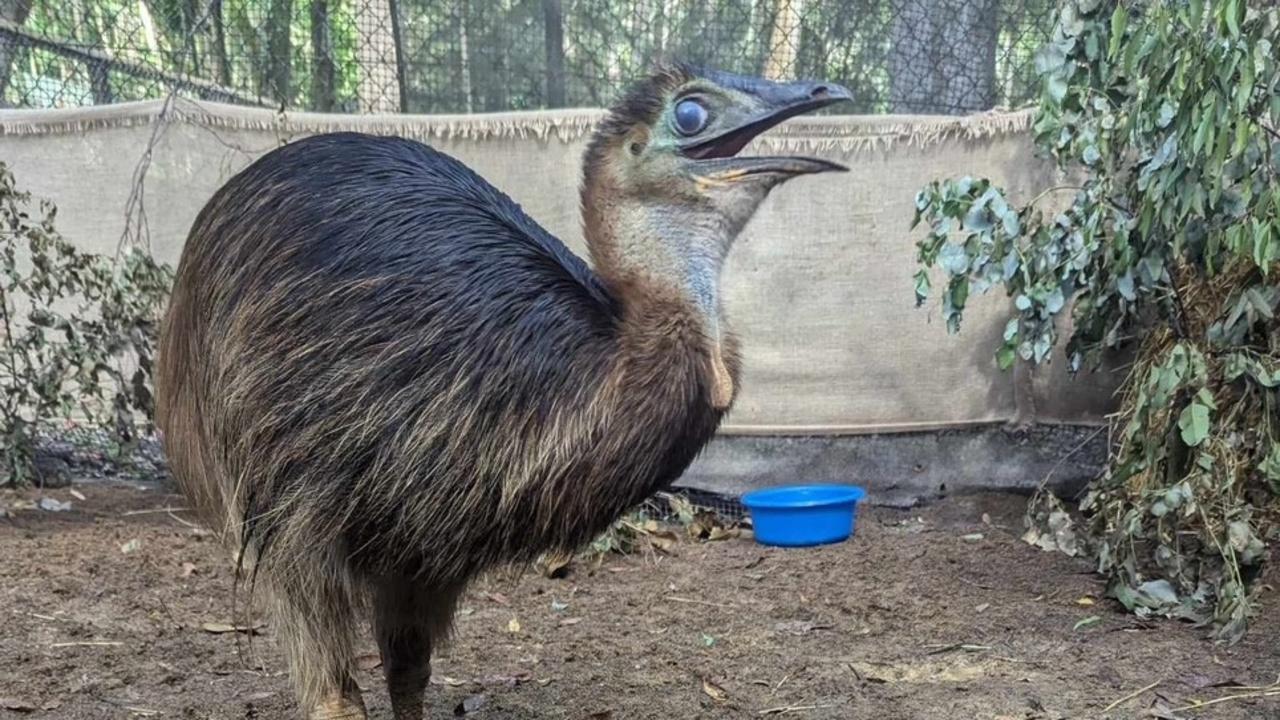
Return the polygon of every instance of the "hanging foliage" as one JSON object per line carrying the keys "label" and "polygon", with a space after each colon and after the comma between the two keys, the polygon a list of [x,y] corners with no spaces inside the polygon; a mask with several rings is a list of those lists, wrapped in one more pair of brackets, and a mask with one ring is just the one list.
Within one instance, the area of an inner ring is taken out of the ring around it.
{"label": "hanging foliage", "polygon": [[[1080,507],[1087,519],[1084,545],[1110,580],[1109,593],[1132,611],[1211,622],[1221,638],[1234,641],[1245,631],[1254,581],[1280,531],[1280,422],[1276,395],[1280,382],[1280,287],[1277,264],[1280,255],[1280,11],[1274,4],[1069,0],[1062,9],[1051,40],[1036,59],[1044,87],[1035,125],[1036,141],[1077,184],[1055,188],[1022,205],[985,179],[935,181],[918,194],[916,223],[926,222],[930,231],[918,244],[917,302],[929,296],[935,267],[946,277],[942,307],[949,330],[958,332],[968,297],[1000,285],[1015,306],[994,358],[1000,367],[1051,362],[1067,312],[1071,315],[1064,356],[1073,371],[1097,367],[1107,350],[1134,352],[1107,473],[1092,484]],[[1040,497],[1029,512],[1033,542],[1062,532],[1065,515],[1052,498]],[[1066,211],[1049,212],[1045,201],[1073,193]]]}
{"label": "hanging foliage", "polygon": [[124,249],[118,258],[102,257],[78,249],[59,235],[54,225],[56,209],[45,201],[33,206],[30,194],[19,190],[8,167],[0,161],[0,329],[5,334],[0,347],[0,457],[5,484],[41,483],[36,461],[37,435],[61,420],[81,419],[109,431],[119,447],[127,445],[149,428],[154,411],[151,389],[155,320],[167,296],[172,277],[169,269],[156,263],[141,249]]}

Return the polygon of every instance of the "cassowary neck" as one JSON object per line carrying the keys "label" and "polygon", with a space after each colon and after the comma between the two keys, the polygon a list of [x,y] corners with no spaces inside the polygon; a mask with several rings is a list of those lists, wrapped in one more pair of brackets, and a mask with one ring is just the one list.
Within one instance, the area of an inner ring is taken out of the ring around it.
{"label": "cassowary neck", "polygon": [[734,234],[720,215],[669,205],[616,205],[612,214],[587,211],[586,238],[597,272],[622,302],[630,321],[626,328],[635,333],[678,332],[682,329],[671,325],[669,314],[672,301],[686,306],[698,327],[683,329],[697,336],[699,348],[706,355],[712,406],[725,410],[731,402],[736,384],[726,357],[729,338],[720,297],[720,273]]}

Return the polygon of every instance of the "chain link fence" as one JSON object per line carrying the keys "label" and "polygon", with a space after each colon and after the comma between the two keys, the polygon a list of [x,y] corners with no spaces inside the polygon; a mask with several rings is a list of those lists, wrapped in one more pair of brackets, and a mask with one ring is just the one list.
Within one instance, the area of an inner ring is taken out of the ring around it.
{"label": "chain link fence", "polygon": [[1023,104],[1036,95],[1033,53],[1050,33],[1055,1],[1041,0],[0,0],[0,102],[9,107],[38,108],[77,106],[160,97],[174,89],[186,95],[225,102],[328,112],[464,113],[608,104],[622,85],[644,71],[655,58],[671,58],[723,69],[780,78],[820,78],[845,83],[858,98],[851,112],[957,114]]}

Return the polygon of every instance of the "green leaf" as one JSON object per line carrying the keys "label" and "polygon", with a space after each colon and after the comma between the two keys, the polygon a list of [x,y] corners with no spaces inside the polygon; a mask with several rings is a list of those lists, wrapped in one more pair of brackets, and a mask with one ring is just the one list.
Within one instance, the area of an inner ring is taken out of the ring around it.
{"label": "green leaf", "polygon": [[1111,60],[1115,60],[1124,37],[1125,30],[1128,22],[1128,11],[1123,3],[1118,3],[1112,14],[1110,21],[1110,32],[1107,57]]}
{"label": "green leaf", "polygon": [[1241,0],[1226,0],[1223,12],[1229,34],[1233,37],[1238,37],[1240,34],[1240,28]]}
{"label": "green leaf", "polygon": [[1077,622],[1073,627],[1073,631],[1078,631],[1101,623],[1102,618],[1098,616],[1089,616]]}
{"label": "green leaf", "polygon": [[1259,470],[1267,481],[1273,493],[1280,495],[1280,442],[1271,441],[1269,451],[1263,461],[1259,466]]}
{"label": "green leaf", "polygon": [[1210,408],[1202,403],[1198,402],[1193,402],[1184,409],[1179,417],[1178,425],[1183,442],[1190,447],[1195,447],[1201,444],[1208,437],[1210,428]]}
{"label": "green leaf", "polygon": [[1016,344],[1007,344],[1001,346],[997,352],[996,357],[998,367],[1002,370],[1007,370],[1013,365],[1017,357],[1016,348]]}
{"label": "green leaf", "polygon": [[1046,92],[1051,100],[1055,103],[1061,103],[1065,97],[1068,89],[1068,85],[1066,79],[1059,74],[1046,76],[1045,85]]}
{"label": "green leaf", "polygon": [[923,269],[914,274],[916,303],[917,307],[923,304],[927,299],[931,289],[931,285],[928,272]]}

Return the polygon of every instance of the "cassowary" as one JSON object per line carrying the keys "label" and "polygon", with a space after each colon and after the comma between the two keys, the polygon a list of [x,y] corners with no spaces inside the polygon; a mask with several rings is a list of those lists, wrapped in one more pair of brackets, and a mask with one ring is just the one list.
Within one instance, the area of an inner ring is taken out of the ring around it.
{"label": "cassowary", "polygon": [[668,65],[635,85],[597,127],[585,155],[581,205],[591,267],[462,162],[415,141],[350,133],[317,135],[270,151],[229,180],[198,214],[185,245],[161,333],[157,378],[157,419],[174,476],[193,506],[238,551],[245,574],[269,592],[273,621],[303,709],[313,720],[366,717],[354,676],[353,621],[359,611],[370,614],[396,719],[421,719],[431,651],[447,638],[457,600],[470,579],[488,568],[579,548],[631,507],[678,478],[713,434],[737,393],[739,355],[722,310],[718,279],[729,246],[773,187],[800,175],[845,169],[828,161],[796,157],[738,157],[752,138],[787,118],[850,98],[848,90],[833,84],[776,82]]}

